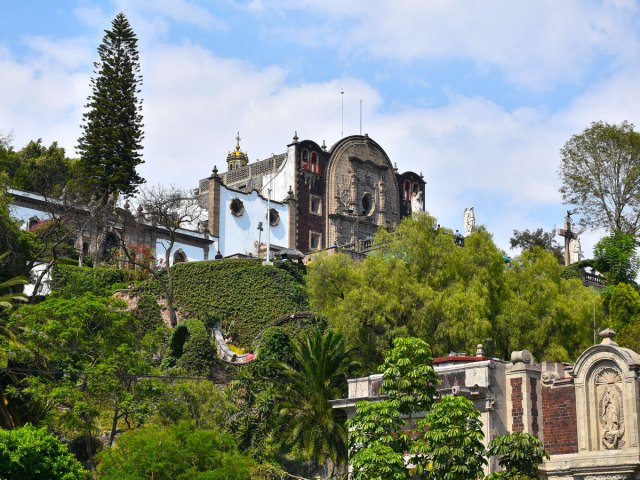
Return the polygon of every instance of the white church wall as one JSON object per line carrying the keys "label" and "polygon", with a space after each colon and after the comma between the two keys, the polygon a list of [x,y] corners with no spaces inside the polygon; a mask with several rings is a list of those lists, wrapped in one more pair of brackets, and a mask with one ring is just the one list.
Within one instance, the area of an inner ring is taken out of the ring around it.
{"label": "white church wall", "polygon": [[295,145],[288,146],[287,157],[276,174],[268,174],[262,177],[262,193],[266,198],[268,189],[272,189],[271,197],[273,200],[284,201],[287,197],[290,188],[294,188],[296,173],[295,164]]}
{"label": "white church wall", "polygon": [[[268,223],[267,218],[267,199],[262,197],[255,191],[247,194],[228,189],[221,185],[220,192],[220,220],[219,245],[220,251],[223,256],[238,254],[252,255],[257,256],[259,238],[262,243],[266,244]],[[280,218],[278,224],[271,226],[270,239],[271,244],[283,247],[288,247],[289,230],[288,211],[288,204],[271,201],[271,208],[277,211]],[[242,201],[244,208],[242,215],[236,217],[231,211],[231,202],[235,197]],[[263,230],[261,234],[258,230],[259,221],[263,223]]]}

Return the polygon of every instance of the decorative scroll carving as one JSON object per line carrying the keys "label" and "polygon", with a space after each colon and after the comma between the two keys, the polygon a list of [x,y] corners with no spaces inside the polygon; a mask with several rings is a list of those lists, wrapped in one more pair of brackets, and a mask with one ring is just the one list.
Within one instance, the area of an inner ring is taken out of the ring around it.
{"label": "decorative scroll carving", "polygon": [[614,368],[608,366],[602,367],[595,372],[595,380],[596,390],[599,399],[598,404],[598,417],[601,428],[601,442],[605,449],[609,450],[622,448],[625,443],[623,439],[625,431],[624,419],[623,398],[622,391],[619,385],[623,382],[620,373]]}

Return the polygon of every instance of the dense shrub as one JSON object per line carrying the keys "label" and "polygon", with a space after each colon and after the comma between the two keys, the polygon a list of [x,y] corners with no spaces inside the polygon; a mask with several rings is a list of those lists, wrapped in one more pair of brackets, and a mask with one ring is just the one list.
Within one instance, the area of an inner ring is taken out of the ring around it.
{"label": "dense shrub", "polygon": [[64,265],[56,265],[53,270],[52,279],[52,289],[64,297],[69,298],[81,295],[86,292],[89,292],[99,296],[106,296],[111,294],[113,284],[126,282],[128,275],[126,271],[115,268],[92,268]]}
{"label": "dense shrub", "polygon": [[138,303],[136,308],[133,312],[133,316],[139,320],[140,324],[140,331],[141,337],[164,325],[161,313],[161,309],[153,295],[147,292],[143,292],[138,299]]}
{"label": "dense shrub", "polygon": [[59,440],[47,432],[45,428],[37,428],[30,425],[12,430],[0,430],[0,478],[15,479],[66,480],[78,480],[90,478],[89,474]]}
{"label": "dense shrub", "polygon": [[208,374],[213,364],[216,362],[217,354],[207,329],[201,321],[194,319],[188,319],[179,324],[173,331],[170,343],[170,352],[163,365],[165,367],[178,366],[193,374],[200,375],[204,375]]}

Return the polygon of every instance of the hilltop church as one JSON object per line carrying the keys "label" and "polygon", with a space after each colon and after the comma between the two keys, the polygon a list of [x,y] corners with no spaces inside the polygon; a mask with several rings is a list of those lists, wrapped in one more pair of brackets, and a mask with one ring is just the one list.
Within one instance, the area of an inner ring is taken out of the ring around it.
{"label": "hilltop church", "polygon": [[378,228],[394,228],[402,218],[417,210],[424,210],[425,181],[422,176],[410,171],[399,173],[382,147],[366,134],[345,137],[329,148],[310,140],[300,140],[296,133],[284,153],[251,163],[247,153],[240,148],[240,136],[236,138],[235,149],[229,152],[226,159],[227,172],[219,173],[216,165],[210,177],[200,180],[197,192],[201,205],[207,209],[209,234],[218,242],[218,250],[225,256],[236,254],[258,255],[267,241],[274,250],[288,248],[296,249],[304,253],[333,246],[357,248],[358,243],[372,237]]}

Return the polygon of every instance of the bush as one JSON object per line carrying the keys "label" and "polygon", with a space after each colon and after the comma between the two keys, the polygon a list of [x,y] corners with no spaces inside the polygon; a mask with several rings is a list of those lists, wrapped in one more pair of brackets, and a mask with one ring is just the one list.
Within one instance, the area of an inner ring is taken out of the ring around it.
{"label": "bush", "polygon": [[89,472],[85,471],[77,460],[57,438],[47,432],[46,428],[38,428],[28,425],[24,427],[12,430],[0,430],[0,478],[14,479],[63,480],[80,480],[89,478]]}
{"label": "bush", "polygon": [[190,319],[184,321],[173,330],[170,345],[170,353],[163,363],[164,368],[174,366],[182,368],[191,374],[200,375],[207,375],[217,359],[217,353],[205,326],[201,321],[194,319]]}
{"label": "bush", "polygon": [[98,296],[107,296],[111,294],[112,290],[112,285],[119,283],[123,283],[128,280],[128,274],[123,270],[115,268],[93,268],[64,265],[57,265],[53,267],[52,280],[52,290],[57,291],[62,297],[69,298],[82,295],[86,291]]}
{"label": "bush", "polygon": [[132,315],[140,321],[140,331],[141,337],[153,331],[160,327],[164,326],[164,324],[161,313],[161,309],[153,295],[147,292],[143,292],[139,297],[137,306]]}

